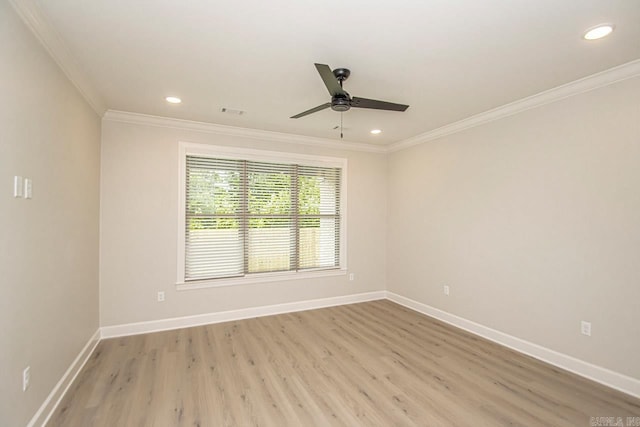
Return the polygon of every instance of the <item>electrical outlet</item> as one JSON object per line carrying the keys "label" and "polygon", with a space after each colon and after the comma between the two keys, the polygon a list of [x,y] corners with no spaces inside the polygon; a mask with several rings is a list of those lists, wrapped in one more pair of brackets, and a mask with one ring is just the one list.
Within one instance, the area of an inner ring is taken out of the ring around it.
{"label": "electrical outlet", "polygon": [[23,392],[27,390],[29,388],[30,382],[30,366],[28,366],[23,370],[22,383]]}
{"label": "electrical outlet", "polygon": [[449,296],[450,292],[450,289],[448,285],[444,285],[443,287],[443,291],[444,295]]}
{"label": "electrical outlet", "polygon": [[158,291],[157,296],[157,301],[159,302],[163,302],[165,299],[165,292],[163,291]]}
{"label": "electrical outlet", "polygon": [[355,280],[355,276],[354,273],[350,273],[349,275],[349,279],[350,281],[354,281]]}
{"label": "electrical outlet", "polygon": [[586,321],[581,321],[581,332],[582,334],[587,336],[591,336],[591,323]]}

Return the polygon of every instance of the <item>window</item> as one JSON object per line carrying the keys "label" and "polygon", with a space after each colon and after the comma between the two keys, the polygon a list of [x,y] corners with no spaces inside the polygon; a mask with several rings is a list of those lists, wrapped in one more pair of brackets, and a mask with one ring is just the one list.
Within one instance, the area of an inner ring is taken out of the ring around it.
{"label": "window", "polygon": [[182,178],[181,191],[181,245],[185,251],[180,253],[178,282],[187,285],[204,281],[228,283],[241,282],[243,278],[267,277],[284,274],[297,275],[301,273],[344,269],[344,229],[341,197],[344,191],[343,176],[346,163],[343,159],[324,158],[308,156],[286,156],[282,154],[189,144],[181,144]]}

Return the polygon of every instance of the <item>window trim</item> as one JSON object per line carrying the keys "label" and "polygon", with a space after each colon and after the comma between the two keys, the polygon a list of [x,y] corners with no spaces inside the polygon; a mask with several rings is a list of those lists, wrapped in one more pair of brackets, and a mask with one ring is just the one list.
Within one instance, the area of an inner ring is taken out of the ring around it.
{"label": "window trim", "polygon": [[[254,284],[285,280],[305,279],[309,278],[345,275],[347,270],[347,159],[343,158],[270,151],[226,146],[221,146],[180,141],[178,145],[179,151],[178,220],[177,259],[177,269],[176,290],[187,290],[214,287]],[[340,255],[338,267],[329,269],[313,269],[301,271],[292,271],[261,273],[253,273],[247,277],[193,280],[185,281],[186,205],[186,159],[188,155],[192,155],[233,160],[242,160],[324,167],[337,167],[342,168],[340,192]]]}

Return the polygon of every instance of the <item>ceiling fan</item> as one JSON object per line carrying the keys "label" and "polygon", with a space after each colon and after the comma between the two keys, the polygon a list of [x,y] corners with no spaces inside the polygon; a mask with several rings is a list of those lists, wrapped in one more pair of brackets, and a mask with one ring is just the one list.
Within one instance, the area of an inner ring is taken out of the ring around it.
{"label": "ceiling fan", "polygon": [[404,112],[409,106],[403,104],[399,104],[365,98],[351,97],[343,88],[343,82],[350,76],[350,70],[345,68],[338,68],[332,71],[328,65],[315,63],[315,66],[331,96],[331,101],[318,106],[293,116],[291,118],[296,119],[325,109],[331,107],[332,110],[340,112],[348,111],[351,107]]}

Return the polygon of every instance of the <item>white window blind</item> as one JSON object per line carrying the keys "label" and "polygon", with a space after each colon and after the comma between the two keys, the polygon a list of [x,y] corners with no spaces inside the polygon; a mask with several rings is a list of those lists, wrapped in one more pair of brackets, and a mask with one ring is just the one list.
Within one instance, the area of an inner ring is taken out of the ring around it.
{"label": "white window blind", "polygon": [[194,155],[186,155],[185,224],[185,281],[238,277],[258,273],[340,268],[340,202],[341,168],[214,158]]}

